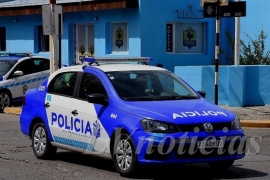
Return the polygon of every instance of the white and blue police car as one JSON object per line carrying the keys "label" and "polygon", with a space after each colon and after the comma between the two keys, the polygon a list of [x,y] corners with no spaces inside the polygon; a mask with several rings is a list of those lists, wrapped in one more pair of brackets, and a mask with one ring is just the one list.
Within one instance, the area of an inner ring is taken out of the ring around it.
{"label": "white and blue police car", "polygon": [[88,64],[65,67],[58,70],[49,76],[38,88],[29,90],[26,93],[20,117],[20,126],[23,133],[31,138],[33,150],[36,157],[42,159],[51,158],[59,147],[60,148],[100,156],[112,159],[118,172],[123,176],[131,176],[143,165],[193,163],[206,163],[215,168],[229,168],[236,160],[245,157],[246,139],[238,119],[235,114],[214,104],[209,102],[198,92],[191,87],[180,78],[164,68],[147,65],[126,62],[130,60],[140,61],[149,60],[149,58],[137,58],[125,59],[125,63],[120,63],[123,59],[116,59],[111,63],[103,63],[104,59],[85,58]]}
{"label": "white and blue police car", "polygon": [[15,102],[21,101],[23,94],[29,89],[38,87],[49,75],[50,73],[49,67],[50,69],[50,60],[47,58],[32,55],[28,53],[2,53],[0,56],[0,112],[3,112],[4,108],[9,106]]}

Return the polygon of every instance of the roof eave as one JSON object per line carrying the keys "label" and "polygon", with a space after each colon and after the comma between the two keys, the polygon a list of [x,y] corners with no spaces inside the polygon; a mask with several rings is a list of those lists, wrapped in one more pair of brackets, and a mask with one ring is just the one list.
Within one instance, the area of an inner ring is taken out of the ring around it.
{"label": "roof eave", "polygon": [[[114,9],[133,8],[137,8],[138,6],[138,0],[118,0],[116,1],[98,1],[100,2],[95,1],[87,2],[73,3],[69,3],[57,4],[62,6],[63,12],[63,13],[80,12],[86,11],[107,10]],[[4,8],[0,8],[0,16],[12,16],[27,15],[31,15],[42,14],[42,5],[37,5],[39,6],[24,6],[16,7]]]}

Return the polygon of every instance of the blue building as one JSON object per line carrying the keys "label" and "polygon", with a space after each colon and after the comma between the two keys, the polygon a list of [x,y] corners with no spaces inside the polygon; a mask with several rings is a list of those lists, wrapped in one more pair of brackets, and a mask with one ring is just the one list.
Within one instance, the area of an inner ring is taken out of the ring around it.
{"label": "blue building", "polygon": [[[203,18],[203,10],[199,0],[157,0],[83,0],[56,0],[56,5],[61,5],[62,9],[63,27],[63,34],[61,37],[61,59],[62,65],[71,65],[79,62],[81,57],[87,54],[89,56],[104,57],[127,56],[132,57],[144,56],[153,57],[154,61],[153,64],[163,64],[165,68],[169,69],[174,72],[174,66],[199,65],[214,65],[215,37],[215,18]],[[50,0],[5,0],[0,2],[0,17],[1,51],[6,52],[30,52],[44,56],[49,56],[49,37],[43,34],[42,5],[48,5]],[[234,18],[227,18],[221,21],[222,30],[221,39],[226,38],[224,31],[234,32]],[[229,51],[225,41],[221,40],[221,46],[225,51]],[[223,57],[219,60],[221,64],[229,64],[229,60]]]}
{"label": "blue building", "polygon": [[[216,22],[215,18],[204,18],[203,8],[198,0],[75,0],[56,0],[56,5],[62,6],[63,33],[60,37],[61,65],[70,65],[78,63],[84,55],[99,57],[150,57],[154,58],[153,65],[161,64],[166,68],[176,73],[198,90],[202,90],[206,92],[208,100],[214,102],[214,73]],[[50,57],[49,36],[43,34],[43,23],[42,8],[53,0],[0,0],[0,52],[31,52],[37,55]],[[267,81],[270,77],[270,70],[268,66],[230,66],[231,60],[221,52],[219,59],[220,67],[219,78],[219,104],[225,104],[231,106],[242,106],[270,104],[270,85]],[[254,40],[262,29],[268,35],[270,35],[269,22],[265,20],[269,13],[266,8],[270,5],[269,0],[246,0],[246,17],[241,17],[241,28],[240,39],[248,42],[247,34]],[[230,33],[233,39],[235,30],[235,18],[221,18],[220,47],[222,51],[233,55],[232,49],[227,40],[226,32]],[[265,48],[270,47],[268,39]]]}

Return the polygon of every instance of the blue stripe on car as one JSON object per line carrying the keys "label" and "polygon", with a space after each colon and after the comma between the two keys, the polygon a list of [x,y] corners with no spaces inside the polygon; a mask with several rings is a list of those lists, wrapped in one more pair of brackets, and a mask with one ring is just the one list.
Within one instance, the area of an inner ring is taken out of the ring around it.
{"label": "blue stripe on car", "polygon": [[72,140],[64,138],[57,136],[53,136],[55,141],[55,142],[66,145],[82,149],[84,150],[88,150],[93,151],[94,149],[93,145],[88,143],[80,142],[81,141]]}
{"label": "blue stripe on car", "polygon": [[39,80],[44,80],[49,76],[45,76],[41,77],[33,79],[26,81],[19,82],[5,85],[0,87],[0,89],[5,88],[11,88],[11,87],[23,85],[28,84],[32,82],[41,81]]}
{"label": "blue stripe on car", "polygon": [[23,85],[26,84],[26,81],[24,81],[19,85]]}

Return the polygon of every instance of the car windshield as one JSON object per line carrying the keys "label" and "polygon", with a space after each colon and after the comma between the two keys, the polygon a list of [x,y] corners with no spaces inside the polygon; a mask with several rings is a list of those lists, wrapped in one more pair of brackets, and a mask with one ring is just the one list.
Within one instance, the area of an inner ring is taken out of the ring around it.
{"label": "car windshield", "polygon": [[113,85],[120,98],[124,100],[131,101],[145,101],[166,100],[171,100],[194,99],[198,99],[199,97],[193,90],[178,77],[172,73],[165,71],[155,70],[157,71],[126,71],[108,72],[106,73]]}
{"label": "car windshield", "polygon": [[9,72],[9,71],[17,62],[18,61],[12,60],[0,60],[0,76],[3,76]]}

